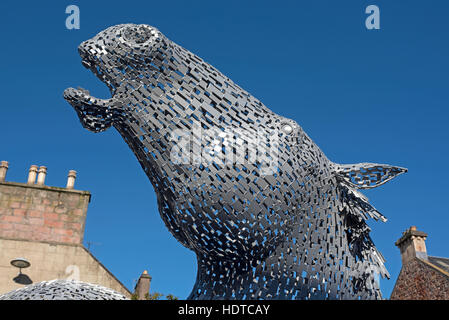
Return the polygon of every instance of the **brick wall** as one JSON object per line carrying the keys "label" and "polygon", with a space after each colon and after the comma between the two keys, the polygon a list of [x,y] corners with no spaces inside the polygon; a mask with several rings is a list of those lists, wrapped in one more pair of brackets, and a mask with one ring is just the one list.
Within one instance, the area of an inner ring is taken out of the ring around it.
{"label": "brick wall", "polygon": [[390,298],[392,300],[449,300],[449,277],[443,274],[417,258],[414,258],[405,265],[402,268]]}
{"label": "brick wall", "polygon": [[86,191],[71,190],[62,188],[22,184],[23,183],[5,182],[0,182],[0,238],[15,239],[22,239],[36,241],[43,241],[74,244],[81,244],[83,239],[86,214],[89,201],[90,201],[90,193]]}

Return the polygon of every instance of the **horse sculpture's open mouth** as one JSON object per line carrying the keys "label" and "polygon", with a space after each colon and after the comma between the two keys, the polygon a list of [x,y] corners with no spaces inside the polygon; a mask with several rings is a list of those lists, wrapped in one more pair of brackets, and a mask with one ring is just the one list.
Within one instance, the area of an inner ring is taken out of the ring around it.
{"label": "horse sculpture's open mouth", "polygon": [[[109,128],[113,123],[113,110],[117,104],[117,102],[114,98],[106,99],[102,99],[92,96],[88,90],[78,87],[77,89],[73,88],[68,88],[63,92],[64,99],[70,103],[77,113],[83,126],[87,129],[93,132],[100,132]],[[86,68],[93,72],[101,81],[107,84],[112,93],[114,90],[110,82],[104,72],[103,73],[96,64],[96,57],[88,53],[88,49],[84,48],[85,43],[82,43],[79,47],[79,52],[82,59],[81,63]]]}

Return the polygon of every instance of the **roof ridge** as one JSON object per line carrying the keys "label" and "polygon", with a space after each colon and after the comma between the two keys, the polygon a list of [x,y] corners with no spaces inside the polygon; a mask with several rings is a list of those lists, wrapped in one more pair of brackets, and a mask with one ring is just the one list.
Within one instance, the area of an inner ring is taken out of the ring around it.
{"label": "roof ridge", "polygon": [[428,255],[428,257],[433,258],[445,259],[449,260],[449,257],[444,257],[436,256],[432,256]]}
{"label": "roof ridge", "polygon": [[417,259],[422,262],[431,267],[437,271],[441,273],[447,277],[449,277],[449,273],[440,267],[439,267],[427,260],[421,258],[415,257]]}

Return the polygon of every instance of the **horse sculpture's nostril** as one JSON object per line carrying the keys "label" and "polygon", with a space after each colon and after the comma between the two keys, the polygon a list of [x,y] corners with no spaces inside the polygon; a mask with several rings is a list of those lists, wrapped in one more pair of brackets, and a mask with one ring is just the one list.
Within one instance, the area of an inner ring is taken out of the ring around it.
{"label": "horse sculpture's nostril", "polygon": [[93,66],[92,65],[89,61],[85,60],[82,60],[82,64],[85,68],[89,69]]}
{"label": "horse sculpture's nostril", "polygon": [[83,59],[87,57],[87,51],[86,42],[83,42],[78,46],[78,50],[79,54],[81,57]]}

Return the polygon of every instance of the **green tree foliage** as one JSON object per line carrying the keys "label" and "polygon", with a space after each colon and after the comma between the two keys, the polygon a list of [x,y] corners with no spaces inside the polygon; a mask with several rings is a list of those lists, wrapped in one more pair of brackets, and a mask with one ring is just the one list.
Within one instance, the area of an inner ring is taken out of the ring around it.
{"label": "green tree foliage", "polygon": [[[160,300],[165,296],[166,300],[178,300],[179,298],[171,294],[164,295],[164,294],[156,292],[151,294],[149,293],[145,294],[143,301],[144,300]],[[131,300],[139,300],[137,293],[135,293],[131,296]]]}

